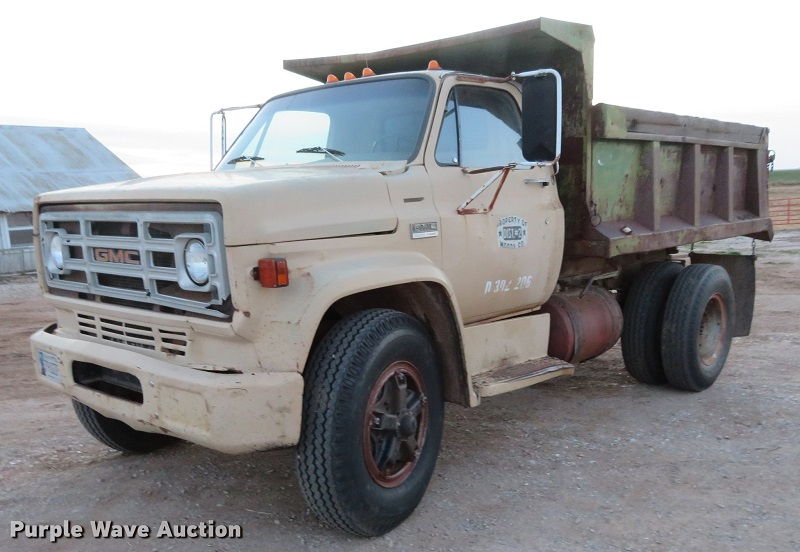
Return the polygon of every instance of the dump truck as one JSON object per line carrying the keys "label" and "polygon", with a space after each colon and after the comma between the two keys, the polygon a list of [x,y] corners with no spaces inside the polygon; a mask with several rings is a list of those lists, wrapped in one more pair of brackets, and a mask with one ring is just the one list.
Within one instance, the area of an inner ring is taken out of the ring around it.
{"label": "dump truck", "polygon": [[57,314],[56,322],[31,336],[37,378],[71,397],[79,421],[102,443],[126,453],[145,453],[180,439],[232,454],[296,445],[298,484],[310,508],[324,523],[364,537],[384,534],[405,520],[420,502],[434,470],[442,436],[445,403],[475,408],[486,398],[573,373],[575,365],[604,353],[620,340],[626,369],[638,381],[697,393],[715,383],[734,338],[749,333],[755,290],[755,255],[688,254],[680,246],[738,236],[770,241],[772,228],[767,209],[767,128],[592,103],[593,35],[590,25],[538,19],[466,35],[372,53],[286,61],[283,67],[320,83],[266,101],[211,172],[149,178],[42,194],[34,204],[40,287]]}

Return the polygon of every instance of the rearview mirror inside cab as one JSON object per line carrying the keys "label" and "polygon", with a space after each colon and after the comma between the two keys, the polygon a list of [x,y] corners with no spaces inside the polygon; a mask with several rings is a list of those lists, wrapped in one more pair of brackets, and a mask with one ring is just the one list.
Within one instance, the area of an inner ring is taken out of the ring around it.
{"label": "rearview mirror inside cab", "polygon": [[557,161],[561,152],[561,79],[559,73],[552,69],[542,69],[523,73],[516,76],[522,80],[522,108],[523,122],[522,127],[523,155],[526,160],[532,162],[545,163]]}

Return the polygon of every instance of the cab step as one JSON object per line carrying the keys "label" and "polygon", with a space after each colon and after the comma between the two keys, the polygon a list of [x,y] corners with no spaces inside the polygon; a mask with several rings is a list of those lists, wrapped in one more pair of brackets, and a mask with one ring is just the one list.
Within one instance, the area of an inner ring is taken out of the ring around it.
{"label": "cab step", "polygon": [[473,387],[480,397],[489,397],[536,384],[563,375],[573,375],[575,366],[563,360],[548,356],[480,373],[473,376]]}

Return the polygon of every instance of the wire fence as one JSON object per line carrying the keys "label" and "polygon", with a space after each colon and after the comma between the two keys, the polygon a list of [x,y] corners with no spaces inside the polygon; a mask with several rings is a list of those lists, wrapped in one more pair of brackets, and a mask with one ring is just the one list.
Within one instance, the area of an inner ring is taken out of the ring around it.
{"label": "wire fence", "polygon": [[782,229],[796,227],[800,227],[800,196],[796,197],[774,198],[769,199],[769,212],[773,222],[773,226],[777,229]]}

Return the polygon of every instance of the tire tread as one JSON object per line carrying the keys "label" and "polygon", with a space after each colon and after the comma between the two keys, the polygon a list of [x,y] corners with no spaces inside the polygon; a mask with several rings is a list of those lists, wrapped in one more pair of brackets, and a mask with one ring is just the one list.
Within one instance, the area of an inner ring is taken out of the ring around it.
{"label": "tire tread", "polygon": [[637,276],[630,289],[624,307],[622,342],[622,352],[625,366],[630,375],[640,382],[653,385],[661,385],[667,383],[660,352],[662,321],[666,303],[671,289],[682,268],[679,264],[672,262],[660,262],[645,266]]}
{"label": "tire tread", "polygon": [[[717,265],[703,264],[694,264],[684,269],[676,281],[665,307],[661,352],[666,376],[670,386],[687,391],[702,391],[712,384],[716,376],[710,381],[705,381],[696,368],[697,360],[693,337],[697,333],[696,322],[697,309],[705,304],[703,299],[709,288],[722,286],[722,290],[732,299],[733,293],[729,277],[725,269]],[[733,311],[734,305],[729,301],[728,308],[728,329],[732,328]],[[721,363],[724,364],[728,352],[727,348],[721,356]],[[726,347],[730,347],[730,338]]]}
{"label": "tire tread", "polygon": [[388,309],[369,309],[347,317],[335,326],[323,339],[312,356],[305,384],[307,390],[303,408],[303,430],[298,448],[297,461],[298,478],[301,489],[312,511],[324,522],[360,536],[373,536],[373,531],[359,525],[347,512],[333,484],[335,480],[332,444],[327,438],[335,421],[330,418],[328,408],[318,408],[312,422],[310,409],[319,406],[320,398],[327,397],[335,401],[344,386],[355,384],[342,370],[358,352],[357,343],[369,340],[370,334],[393,325],[393,321],[404,319],[416,320],[404,314]]}

